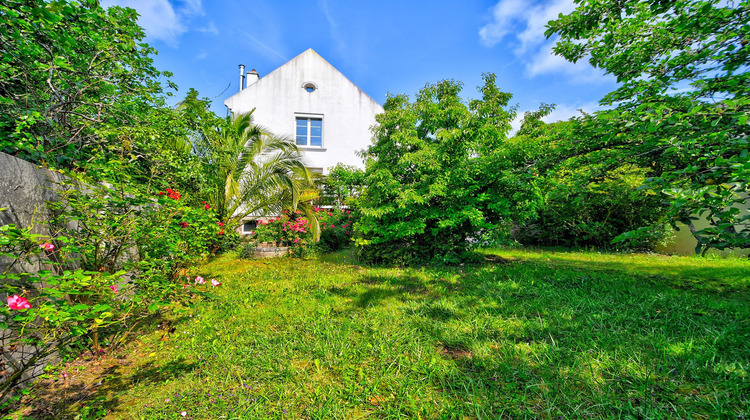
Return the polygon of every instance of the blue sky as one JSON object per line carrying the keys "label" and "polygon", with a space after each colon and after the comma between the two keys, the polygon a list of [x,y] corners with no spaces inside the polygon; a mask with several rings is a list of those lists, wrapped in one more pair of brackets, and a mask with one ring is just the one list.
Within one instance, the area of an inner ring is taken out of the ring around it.
{"label": "blue sky", "polygon": [[491,72],[497,75],[499,89],[512,93],[521,113],[538,107],[541,102],[557,104],[557,109],[547,120],[566,119],[580,110],[593,111],[600,98],[616,86],[613,78],[590,66],[587,62],[569,63],[549,52],[553,41],[544,37],[545,23],[560,13],[573,11],[573,0],[495,0],[433,1],[383,0],[376,2],[333,0],[284,1],[186,0],[101,0],[104,7],[115,4],[135,8],[140,14],[139,24],[146,29],[147,42],[160,51],[154,62],[159,69],[173,72],[181,98],[191,86],[214,101],[212,109],[220,115],[225,115],[224,99],[238,91],[238,63],[257,70],[262,77],[311,47],[382,105],[388,93],[413,95],[426,84],[445,79],[454,79],[464,83],[463,97],[476,97],[482,73]]}

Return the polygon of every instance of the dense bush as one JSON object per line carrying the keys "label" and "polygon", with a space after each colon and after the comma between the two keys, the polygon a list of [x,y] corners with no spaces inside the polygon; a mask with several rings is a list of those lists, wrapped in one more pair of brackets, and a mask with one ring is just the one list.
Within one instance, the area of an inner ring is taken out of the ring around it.
{"label": "dense bush", "polygon": [[[551,175],[545,197],[544,205],[538,210],[538,217],[518,228],[514,233],[514,237],[521,243],[527,245],[546,245],[576,247],[590,247],[607,248],[626,245],[612,243],[616,237],[626,232],[657,222],[663,214],[663,198],[649,190],[640,189],[646,178],[644,169],[628,165],[614,169],[605,173],[595,173],[593,165],[559,169]],[[661,239],[658,234],[627,245],[631,248],[650,250],[655,246],[655,242]]]}
{"label": "dense bush", "polygon": [[423,88],[412,103],[403,95],[389,97],[384,105],[385,113],[378,115],[374,143],[367,151],[366,187],[358,201],[362,217],[355,227],[360,254],[364,261],[380,263],[408,264],[432,261],[451,263],[459,262],[470,248],[480,242],[475,240],[480,233],[509,227],[512,221],[522,221],[533,215],[539,200],[537,181],[531,172],[527,170],[525,156],[509,152],[506,136],[515,113],[508,105],[512,95],[498,91],[493,75],[485,75],[485,85],[481,88],[482,98],[466,105],[459,96],[461,85],[453,81],[445,81]]}

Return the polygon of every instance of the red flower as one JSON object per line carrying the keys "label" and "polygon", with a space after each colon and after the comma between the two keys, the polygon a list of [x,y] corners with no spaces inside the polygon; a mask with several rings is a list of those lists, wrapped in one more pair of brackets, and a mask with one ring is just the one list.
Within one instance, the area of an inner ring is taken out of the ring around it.
{"label": "red flower", "polygon": [[218,226],[222,227],[224,226],[223,222],[219,221],[217,223]]}
{"label": "red flower", "polygon": [[223,235],[224,233],[223,229],[220,229],[219,233],[217,234],[219,235]]}
{"label": "red flower", "polygon": [[188,223],[183,221],[183,222],[180,223],[180,225],[182,228],[186,228],[190,225]]}
{"label": "red flower", "polygon": [[172,188],[167,188],[166,191],[168,195],[168,197],[174,199],[174,200],[178,200],[181,198],[181,194],[180,193],[176,191],[171,189]]}
{"label": "red flower", "polygon": [[206,210],[210,209],[210,205],[209,204],[205,204],[205,208]]}
{"label": "red flower", "polygon": [[8,305],[11,310],[15,310],[28,309],[32,307],[29,302],[26,298],[15,295],[7,297],[7,301]]}

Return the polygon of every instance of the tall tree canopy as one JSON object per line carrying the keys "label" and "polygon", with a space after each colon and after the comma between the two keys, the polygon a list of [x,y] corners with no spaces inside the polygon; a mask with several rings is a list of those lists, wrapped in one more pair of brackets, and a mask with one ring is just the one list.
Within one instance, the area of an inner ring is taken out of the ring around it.
{"label": "tall tree canopy", "polygon": [[620,87],[603,98],[602,103],[615,107],[585,119],[585,130],[589,130],[588,150],[599,148],[620,148],[627,151],[630,160],[650,163],[657,173],[647,184],[669,196],[669,223],[681,221],[689,225],[700,216],[710,220],[709,228],[695,231],[700,249],[750,246],[750,213],[747,208],[750,161],[748,153],[748,118],[750,114],[750,81],[748,77],[750,30],[750,1],[712,0],[578,0],[578,9],[549,23],[548,36],[560,35],[554,51],[572,62],[587,58],[591,64],[617,77]]}
{"label": "tall tree canopy", "polygon": [[385,103],[385,113],[376,117],[379,124],[375,131],[375,142],[367,152],[366,188],[358,201],[362,214],[361,222],[355,227],[360,236],[358,243],[365,260],[377,262],[408,263],[432,260],[455,263],[467,248],[480,241],[482,235],[493,231],[504,222],[523,219],[533,212],[536,201],[534,176],[523,164],[527,157],[507,147],[507,134],[516,109],[507,105],[512,96],[497,89],[494,75],[487,74],[480,99],[465,103],[460,99],[461,84],[448,80],[424,87],[412,102],[404,95],[390,96]]}
{"label": "tall tree canopy", "polygon": [[0,125],[0,150],[38,162],[45,161],[54,166],[72,168],[91,158],[94,152],[108,151],[121,152],[132,148],[132,140],[122,127],[134,127],[151,113],[153,105],[162,105],[162,86],[159,79],[167,73],[156,70],[150,56],[155,50],[141,41],[144,36],[143,29],[136,24],[137,16],[134,10],[117,7],[102,9],[96,0],[71,1],[67,0],[8,0],[0,3]]}

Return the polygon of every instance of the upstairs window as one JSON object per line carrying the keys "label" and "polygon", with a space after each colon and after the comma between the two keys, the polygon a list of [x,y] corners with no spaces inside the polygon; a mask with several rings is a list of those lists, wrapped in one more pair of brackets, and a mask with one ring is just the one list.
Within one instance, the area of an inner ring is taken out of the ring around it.
{"label": "upstairs window", "polygon": [[300,117],[296,117],[296,144],[301,146],[322,147],[322,118]]}

